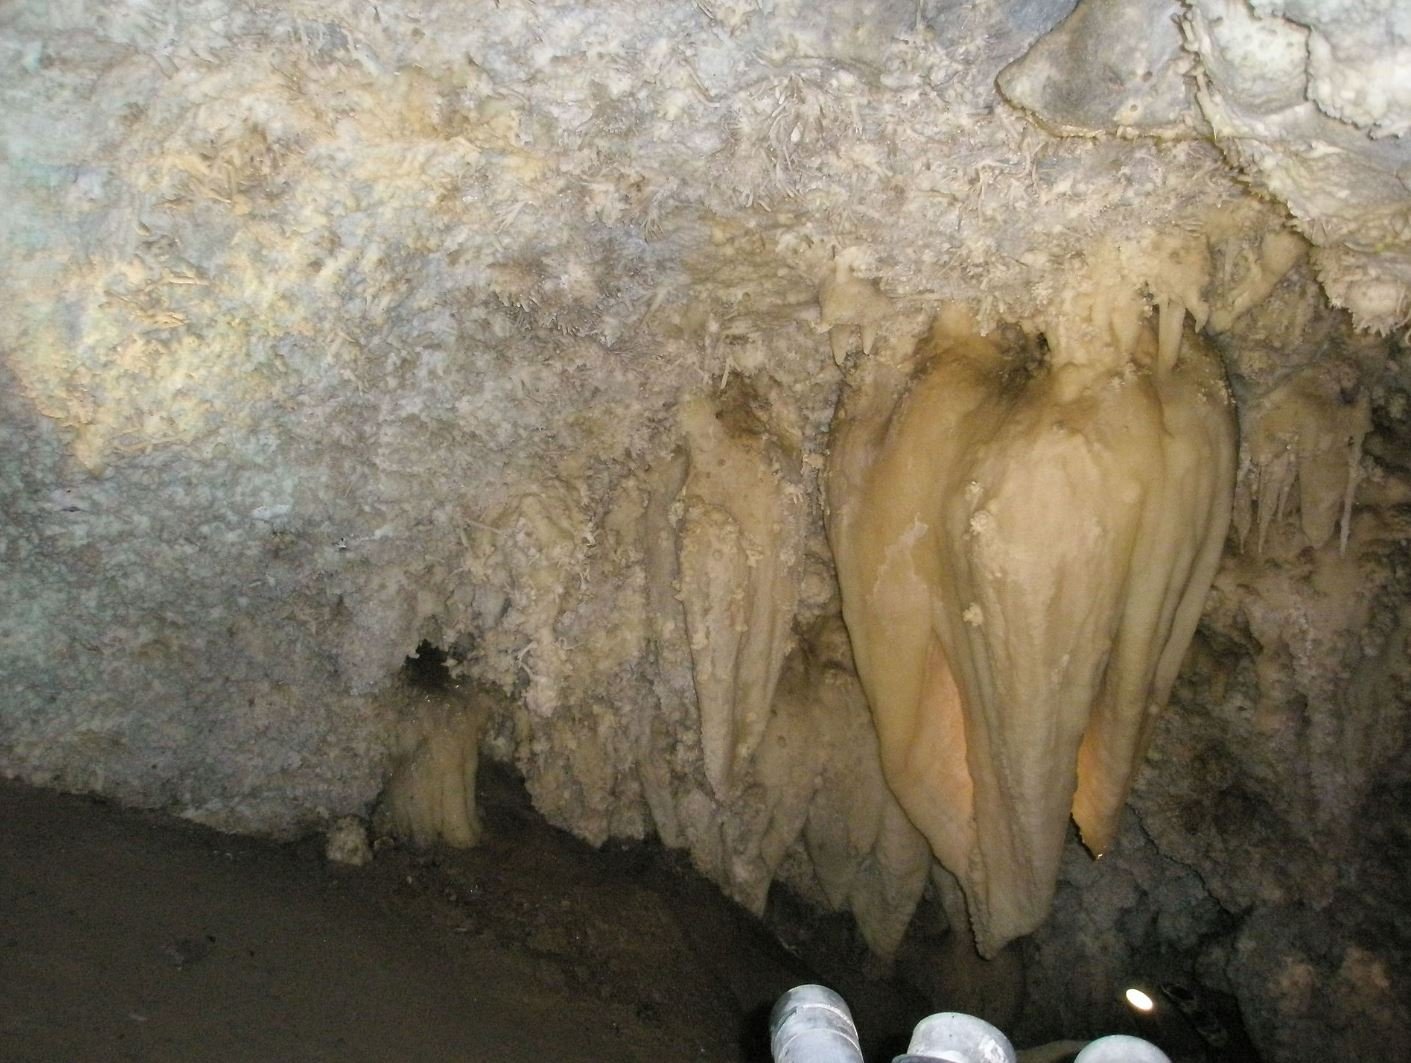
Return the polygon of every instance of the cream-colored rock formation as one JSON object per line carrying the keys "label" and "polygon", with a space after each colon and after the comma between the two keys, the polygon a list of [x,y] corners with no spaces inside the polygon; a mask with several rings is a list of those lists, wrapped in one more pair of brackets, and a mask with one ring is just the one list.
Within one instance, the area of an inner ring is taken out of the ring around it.
{"label": "cream-colored rock formation", "polygon": [[[464,848],[479,841],[481,829],[476,800],[480,739],[485,720],[486,701],[450,682],[440,685],[423,680],[405,684],[395,726],[388,777],[375,815],[375,825],[384,833],[424,847],[440,844]],[[414,655],[415,666],[427,670],[427,661]],[[335,833],[330,832],[330,847]]]}
{"label": "cream-colored rock formation", "polygon": [[[875,951],[894,952],[923,896],[959,879],[979,941],[986,949],[1054,914],[1005,955],[1023,960],[1030,1042],[1084,1032],[1136,956],[1172,956],[1239,1003],[1270,1059],[1291,1061],[1411,1037],[1395,991],[1410,970],[1394,871],[1405,859],[1409,469],[1406,10],[1390,0],[1107,4],[1098,0],[728,0],[628,2],[385,0],[18,0],[0,13],[0,773],[285,837],[366,817],[414,839],[471,840],[476,755],[514,764],[543,815],[588,840],[657,837],[757,912],[780,882],[821,908],[851,911]],[[849,588],[871,545],[830,546],[824,500],[830,477],[834,527],[930,507],[986,526],[933,552],[939,633],[972,729],[898,772],[906,700],[862,658],[883,651],[914,672],[926,659],[884,632]],[[993,416],[892,475],[863,513],[835,488],[857,425],[878,424],[932,378],[911,360],[945,304],[968,308],[966,349],[1018,360],[1004,383],[1033,425],[1063,423],[1035,452],[1084,481],[1070,492],[1038,461],[956,445],[990,432],[1018,451],[1026,432],[964,360],[934,369],[937,414],[957,418],[964,388]],[[423,643],[445,652],[457,699],[409,695],[407,661]],[[930,759],[972,780],[973,806],[929,794]],[[1232,534],[1203,603],[1204,573],[1234,470]],[[1095,864],[1061,833],[1071,812],[1105,859]],[[1036,594],[961,570],[1010,566]],[[1236,457],[1224,435],[1224,377],[1240,427]],[[1040,515],[1052,525],[1044,555],[1022,549]],[[1053,730],[1051,742],[1010,736],[1022,719]],[[1331,1018],[1306,1017],[1323,985]]]}
{"label": "cream-colored rock formation", "polygon": [[1050,908],[1070,812],[1089,848],[1100,856],[1113,840],[1129,788],[1191,639],[1222,550],[1230,515],[1235,453],[1232,411],[1218,363],[1192,334],[1180,339],[1185,309],[1167,311],[1177,322],[1141,323],[1123,303],[1120,276],[1104,278],[1091,294],[1085,328],[1058,328],[1053,346],[1015,339],[1007,349],[952,310],[907,365],[864,388],[837,434],[829,485],[831,536],[856,663],[874,712],[887,778],[898,799],[964,889],[977,944],[986,955],[1041,924]]}

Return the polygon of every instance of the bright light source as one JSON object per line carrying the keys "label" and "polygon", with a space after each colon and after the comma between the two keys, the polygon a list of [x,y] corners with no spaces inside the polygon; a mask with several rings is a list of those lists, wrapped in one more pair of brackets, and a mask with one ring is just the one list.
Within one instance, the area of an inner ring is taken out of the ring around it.
{"label": "bright light source", "polygon": [[1140,1012],[1148,1012],[1154,1009],[1155,1003],[1149,995],[1138,988],[1133,987],[1126,989],[1125,998],[1129,1005]]}

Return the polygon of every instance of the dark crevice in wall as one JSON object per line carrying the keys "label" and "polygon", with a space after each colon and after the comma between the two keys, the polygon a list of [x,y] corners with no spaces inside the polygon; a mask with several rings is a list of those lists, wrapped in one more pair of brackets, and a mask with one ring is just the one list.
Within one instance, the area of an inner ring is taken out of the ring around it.
{"label": "dark crevice in wall", "polygon": [[406,657],[400,675],[411,687],[424,692],[443,692],[457,685],[448,665],[449,657],[447,651],[427,641],[421,641],[413,654]]}

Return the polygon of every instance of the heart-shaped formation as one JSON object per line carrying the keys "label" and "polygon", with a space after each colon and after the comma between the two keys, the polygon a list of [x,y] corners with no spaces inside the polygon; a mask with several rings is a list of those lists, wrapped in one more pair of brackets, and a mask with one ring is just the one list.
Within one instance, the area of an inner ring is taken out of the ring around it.
{"label": "heart-shaped formation", "polygon": [[965,892],[977,948],[986,956],[1040,924],[1050,908],[1070,814],[1089,849],[1099,855],[1113,840],[1123,803],[1193,633],[1221,553],[1230,516],[1237,434],[1220,363],[1171,307],[1157,326],[1134,317],[1126,329],[1089,330],[1050,351],[1039,338],[1001,344],[956,315],[944,316],[907,370],[877,375],[851,397],[839,425],[829,471],[830,532],[855,659],[876,722],[886,778],[903,807]]}

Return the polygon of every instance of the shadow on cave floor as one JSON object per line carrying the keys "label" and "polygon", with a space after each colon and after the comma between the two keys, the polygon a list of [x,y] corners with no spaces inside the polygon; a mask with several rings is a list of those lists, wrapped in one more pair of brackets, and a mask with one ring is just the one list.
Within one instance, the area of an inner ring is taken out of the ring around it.
{"label": "shadow on cave floor", "polygon": [[508,776],[488,769],[481,775],[486,837],[474,851],[418,853],[391,847],[362,869],[336,867],[323,861],[321,838],[288,845],[229,835],[153,814],[123,810],[98,801],[0,782],[0,1058],[13,1063],[112,1061],[576,1061],[768,1061],[767,1010],[780,992],[803,981],[822,981],[842,991],[858,1018],[869,1060],[890,1060],[926,1007],[899,984],[866,979],[844,931],[824,925],[807,964],[671,854],[649,845],[590,847],[543,823]]}

